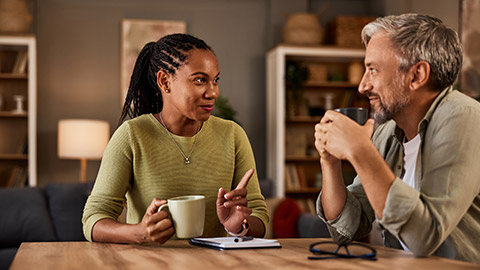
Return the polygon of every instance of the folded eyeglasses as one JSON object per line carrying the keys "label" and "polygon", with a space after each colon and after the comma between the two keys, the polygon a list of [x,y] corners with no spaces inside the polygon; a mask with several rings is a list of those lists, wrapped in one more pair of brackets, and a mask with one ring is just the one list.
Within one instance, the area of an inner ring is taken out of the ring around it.
{"label": "folded eyeglasses", "polygon": [[309,256],[308,259],[313,260],[319,260],[339,258],[358,258],[372,260],[376,261],[376,250],[368,245],[361,243],[357,243],[339,244],[329,241],[324,241],[320,242],[317,242],[310,245],[310,250],[315,256]]}

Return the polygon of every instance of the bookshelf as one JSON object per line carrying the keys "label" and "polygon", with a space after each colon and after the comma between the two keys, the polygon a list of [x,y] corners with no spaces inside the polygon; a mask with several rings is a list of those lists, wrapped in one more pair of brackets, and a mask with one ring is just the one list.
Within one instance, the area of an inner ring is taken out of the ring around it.
{"label": "bookshelf", "polygon": [[[266,57],[267,89],[266,97],[267,101],[267,178],[275,180],[275,186],[274,197],[289,197],[297,200],[301,209],[310,212],[314,212],[315,201],[321,189],[321,172],[318,155],[314,146],[314,125],[320,121],[325,110],[342,107],[362,107],[369,108],[368,100],[356,91],[363,72],[364,49],[348,49],[333,47],[304,47],[279,45],[268,52]],[[353,169],[347,161],[342,164],[346,184],[350,183],[354,175]]]}
{"label": "bookshelf", "polygon": [[8,187],[37,186],[36,149],[36,80],[36,39],[34,35],[0,35],[0,187]]}

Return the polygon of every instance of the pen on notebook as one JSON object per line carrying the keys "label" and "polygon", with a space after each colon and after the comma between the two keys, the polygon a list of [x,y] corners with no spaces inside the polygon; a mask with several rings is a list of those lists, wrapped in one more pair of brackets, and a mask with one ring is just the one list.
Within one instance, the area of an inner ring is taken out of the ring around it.
{"label": "pen on notebook", "polygon": [[234,242],[241,242],[253,240],[255,238],[252,236],[248,236],[244,237],[238,237],[234,239]]}

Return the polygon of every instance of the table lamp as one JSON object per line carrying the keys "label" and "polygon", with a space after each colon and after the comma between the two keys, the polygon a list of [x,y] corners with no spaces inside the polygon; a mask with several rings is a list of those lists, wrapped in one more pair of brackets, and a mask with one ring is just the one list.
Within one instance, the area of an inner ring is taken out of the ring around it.
{"label": "table lamp", "polygon": [[87,159],[92,160],[100,160],[102,156],[109,139],[110,133],[109,123],[105,121],[82,119],[65,119],[58,122],[58,155],[60,158],[71,159],[80,159],[81,163],[80,179],[82,183],[86,183]]}

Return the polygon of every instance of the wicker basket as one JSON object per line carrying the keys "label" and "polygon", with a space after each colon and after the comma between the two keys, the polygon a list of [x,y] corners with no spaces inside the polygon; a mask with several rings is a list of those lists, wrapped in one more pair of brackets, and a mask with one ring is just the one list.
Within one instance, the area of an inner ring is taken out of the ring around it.
{"label": "wicker basket", "polygon": [[375,17],[364,17],[342,16],[338,16],[329,24],[328,35],[328,39],[329,43],[342,47],[353,48],[362,48],[363,46],[361,39],[361,32],[364,26],[375,19]]}
{"label": "wicker basket", "polygon": [[27,3],[23,0],[0,0],[0,33],[25,33],[29,31],[32,20],[32,16],[29,12]]}
{"label": "wicker basket", "polygon": [[283,30],[283,39],[284,43],[288,44],[301,45],[318,45],[322,43],[323,39],[323,30],[318,19],[318,15],[311,13],[294,13],[289,15],[285,23]]}
{"label": "wicker basket", "polygon": [[320,83],[325,82],[329,79],[328,78],[327,66],[323,64],[313,64],[313,63],[307,65],[307,69],[308,73],[307,83]]}

